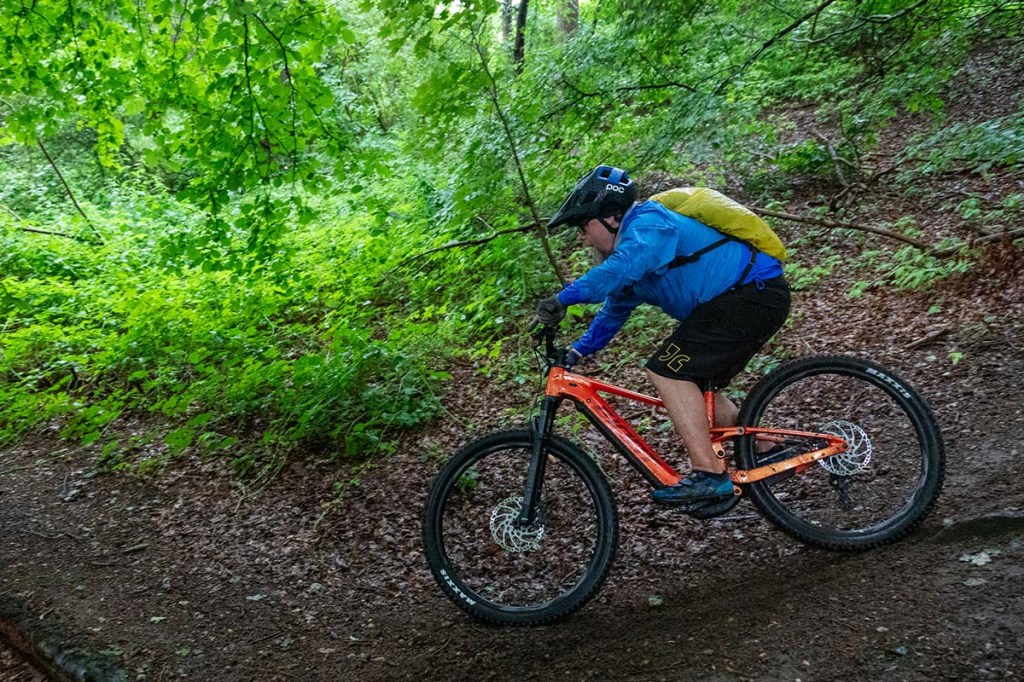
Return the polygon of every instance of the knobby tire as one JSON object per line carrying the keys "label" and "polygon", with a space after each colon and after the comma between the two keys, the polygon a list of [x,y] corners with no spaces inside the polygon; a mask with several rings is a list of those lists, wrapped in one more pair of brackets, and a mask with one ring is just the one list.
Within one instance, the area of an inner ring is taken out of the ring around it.
{"label": "knobby tire", "polygon": [[[747,493],[762,514],[783,531],[804,543],[831,550],[848,551],[865,550],[899,540],[920,524],[936,504],[946,472],[942,436],[928,405],[906,381],[882,366],[858,358],[831,356],[802,359],[783,365],[756,385],[739,413],[739,424],[817,432],[838,430],[849,434],[856,445],[850,452],[853,473],[833,474],[818,461],[797,475],[776,477],[747,485]],[[738,458],[741,466],[749,469],[757,464],[753,436],[739,438]],[[866,464],[858,453],[872,455]]]}
{"label": "knobby tire", "polygon": [[[616,551],[618,539],[617,514],[609,486],[596,463],[569,440],[549,436],[544,449],[548,458],[541,495],[539,527],[524,529],[527,551],[508,551],[501,528],[513,535],[519,529],[508,524],[501,512],[522,497],[530,454],[530,436],[527,430],[499,432],[479,439],[462,448],[439,472],[430,490],[422,521],[426,560],[434,577],[448,597],[466,612],[485,622],[504,625],[537,625],[551,622],[575,612],[594,595],[607,576]],[[544,534],[537,540],[540,527]]]}

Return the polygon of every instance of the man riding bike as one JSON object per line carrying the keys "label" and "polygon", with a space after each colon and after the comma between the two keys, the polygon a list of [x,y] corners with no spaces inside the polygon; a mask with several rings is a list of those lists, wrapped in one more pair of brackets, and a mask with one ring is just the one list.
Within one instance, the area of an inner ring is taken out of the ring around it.
{"label": "man riding bike", "polygon": [[693,472],[676,485],[657,489],[651,494],[656,502],[676,504],[731,495],[734,491],[723,460],[717,456],[711,442],[702,391],[716,390],[716,426],[734,426],[738,410],[721,392],[783,324],[789,312],[790,294],[779,260],[653,201],[636,202],[637,189],[624,170],[602,164],[581,178],[548,225],[548,229],[567,224],[577,228],[581,242],[593,249],[600,263],[555,295],[539,302],[537,319],[544,324],[558,324],[569,305],[604,302],[588,330],[569,350],[574,362],[605,348],[640,303],[656,305],[680,323],[649,358],[645,368],[691,458]]}

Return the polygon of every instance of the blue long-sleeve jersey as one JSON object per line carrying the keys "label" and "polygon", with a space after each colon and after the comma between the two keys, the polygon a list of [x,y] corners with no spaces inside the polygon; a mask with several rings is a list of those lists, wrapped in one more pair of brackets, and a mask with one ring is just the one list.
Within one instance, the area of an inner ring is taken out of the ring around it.
{"label": "blue long-sleeve jersey", "polygon": [[562,305],[604,302],[588,330],[572,347],[585,357],[605,347],[626,322],[633,310],[641,303],[654,304],[677,320],[684,320],[697,305],[709,301],[737,284],[771,279],[783,274],[781,263],[772,256],[759,252],[742,282],[738,281],[751,259],[752,249],[739,241],[730,241],[704,254],[695,262],[672,268],[668,266],[675,257],[688,255],[722,239],[722,234],[698,221],[675,212],[654,201],[647,201],[633,206],[624,216],[613,252],[606,260],[566,287],[557,296]]}

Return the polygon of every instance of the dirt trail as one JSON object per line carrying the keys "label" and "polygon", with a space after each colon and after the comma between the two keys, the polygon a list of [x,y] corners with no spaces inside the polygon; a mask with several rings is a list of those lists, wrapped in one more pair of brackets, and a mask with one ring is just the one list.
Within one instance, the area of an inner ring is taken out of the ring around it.
{"label": "dirt trail", "polygon": [[[949,460],[947,488],[930,522],[908,540],[883,550],[851,556],[807,550],[773,529],[746,502],[721,519],[701,523],[652,506],[642,483],[625,469],[615,476],[623,528],[622,546],[610,579],[597,599],[568,621],[546,628],[498,630],[472,623],[440,594],[422,562],[418,517],[437,454],[466,436],[464,420],[448,419],[384,464],[362,473],[339,509],[315,525],[339,471],[331,465],[295,461],[259,496],[242,497],[222,461],[184,463],[152,482],[91,474],[87,453],[54,454],[56,443],[45,437],[6,453],[0,487],[0,594],[64,635],[66,643],[108,658],[135,680],[623,679],[849,679],[1003,679],[1024,674],[1024,560],[1024,528],[1019,518],[966,523],[987,513],[1023,508],[1024,364],[1019,289],[990,290],[983,272],[974,288],[953,281],[938,288],[954,331],[926,348],[905,351],[906,342],[928,332],[911,313],[928,303],[918,295],[869,297],[870,312],[832,325],[829,338],[844,339],[902,309],[906,327],[888,338],[877,334],[865,352],[895,363],[927,394],[945,430]],[[481,433],[505,420],[482,385],[461,407]],[[804,300],[804,320],[789,335],[813,328],[820,311]],[[952,347],[965,354],[956,366],[944,360]]]}
{"label": "dirt trail", "polygon": [[0,678],[8,682],[41,682],[46,679],[42,674],[31,667],[24,659],[20,652],[9,646],[2,640],[0,640]]}

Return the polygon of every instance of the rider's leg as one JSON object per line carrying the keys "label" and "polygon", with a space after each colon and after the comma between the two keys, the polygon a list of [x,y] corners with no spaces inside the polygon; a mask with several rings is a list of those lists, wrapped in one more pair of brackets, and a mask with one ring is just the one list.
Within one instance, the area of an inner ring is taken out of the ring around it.
{"label": "rider's leg", "polygon": [[[789,307],[789,288],[781,278],[738,287],[697,306],[647,361],[648,375],[665,404],[670,417],[686,447],[695,471],[675,486],[658,488],[652,492],[655,501],[674,503],[732,494],[733,487],[725,473],[725,462],[719,459],[712,445],[702,389],[706,385],[722,387],[737,375],[784,321]],[[715,395],[716,425],[726,425],[736,420],[736,408],[725,397]]]}
{"label": "rider's leg", "polygon": [[[682,439],[695,470],[718,474],[726,470],[725,462],[718,458],[712,446],[703,394],[699,387],[691,381],[671,379],[648,370],[646,371],[664,404],[676,431]],[[723,412],[723,419],[729,415],[728,407]],[[716,400],[716,413],[719,405]],[[735,420],[735,413],[730,416]]]}
{"label": "rider's leg", "polygon": [[[737,424],[738,416],[738,407],[722,393],[718,392],[715,396],[715,420],[716,426],[721,427],[733,426]],[[756,449],[757,453],[765,453],[774,448],[775,444],[770,441],[762,440],[758,440],[756,444]]]}
{"label": "rider's leg", "polygon": [[720,392],[715,394],[715,425],[718,427],[736,426],[738,415],[738,407],[722,393]]}

